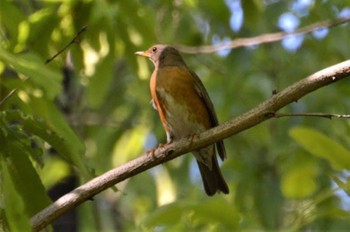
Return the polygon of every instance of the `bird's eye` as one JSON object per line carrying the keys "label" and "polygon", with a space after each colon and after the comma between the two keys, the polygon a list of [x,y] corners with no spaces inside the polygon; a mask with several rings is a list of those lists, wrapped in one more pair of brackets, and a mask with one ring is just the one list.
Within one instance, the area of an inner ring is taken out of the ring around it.
{"label": "bird's eye", "polygon": [[157,50],[157,47],[153,47],[152,50],[154,52],[158,51]]}

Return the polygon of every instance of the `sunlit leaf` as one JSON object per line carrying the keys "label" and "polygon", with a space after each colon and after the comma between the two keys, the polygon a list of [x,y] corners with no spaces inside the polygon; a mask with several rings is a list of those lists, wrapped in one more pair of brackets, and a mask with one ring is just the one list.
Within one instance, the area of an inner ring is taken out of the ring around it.
{"label": "sunlit leaf", "polygon": [[153,228],[157,226],[168,226],[172,224],[176,224],[181,218],[187,207],[188,207],[186,203],[182,202],[177,202],[172,204],[161,207],[154,211],[149,215],[141,222],[142,226],[144,226],[148,228]]}
{"label": "sunlit leaf", "polygon": [[318,186],[316,177],[319,171],[316,166],[299,164],[299,166],[291,169],[283,174],[281,180],[281,190],[284,195],[289,198],[295,199],[296,198],[305,198],[311,196],[317,190]]}
{"label": "sunlit leaf", "polygon": [[143,220],[141,224],[147,228],[164,227],[170,226],[175,224],[184,223],[184,219],[188,223],[192,223],[192,225],[188,225],[190,229],[190,227],[211,226],[209,225],[228,228],[233,229],[237,226],[238,220],[238,215],[234,207],[226,202],[225,200],[218,198],[214,198],[201,202],[195,203],[191,203],[183,201],[178,201],[174,203],[161,207],[148,216]]}
{"label": "sunlit leaf", "polygon": [[[22,124],[24,130],[29,132],[39,137],[48,143],[61,155],[68,161],[77,166],[82,173],[83,177],[88,178],[90,177],[90,174],[85,163],[84,163],[82,155],[84,151],[84,148],[80,141],[60,116],[60,112],[56,112],[56,109],[49,105],[47,105],[42,109],[47,109],[48,117],[51,119],[46,123],[40,119],[31,116],[25,115],[18,111],[10,111],[2,112],[0,116],[4,117],[8,121],[13,121],[15,120]],[[39,101],[37,106],[40,106]]]}
{"label": "sunlit leaf", "polygon": [[[25,208],[23,200],[14,185],[13,181],[10,176],[11,175],[7,168],[7,166],[4,161],[2,153],[0,159],[0,164],[2,176],[0,189],[1,189],[3,194],[0,198],[3,204],[0,209],[6,211],[2,215],[2,224],[6,218],[6,221],[9,231],[30,231],[31,229],[29,222],[29,215],[24,214]],[[4,227],[4,223],[1,227],[2,228]]]}
{"label": "sunlit leaf", "polygon": [[11,184],[15,188],[17,193],[23,202],[24,212],[28,218],[41,210],[51,202],[47,195],[42,183],[29,158],[31,150],[30,143],[21,137],[18,136],[18,132],[10,127],[4,128],[0,132],[0,145],[1,149],[0,153],[2,160],[2,164],[10,177]]}
{"label": "sunlit leaf", "polygon": [[289,133],[292,138],[300,145],[305,149],[312,154],[316,156],[327,160],[331,164],[334,169],[339,170],[346,169],[350,169],[350,152],[346,148],[336,141],[330,138],[314,129],[302,127],[292,128]]}
{"label": "sunlit leaf", "polygon": [[[20,22],[25,20],[25,16],[15,5],[10,3],[10,1],[3,1],[1,2],[0,13],[0,21],[2,25],[6,29],[10,36],[17,38],[18,34],[18,26]],[[12,45],[16,44],[14,40]]]}
{"label": "sunlit leaf", "polygon": [[22,54],[12,54],[4,49],[0,45],[0,60],[9,65],[17,72],[22,74],[29,78],[44,90],[46,95],[50,99],[54,99],[61,90],[61,76],[58,71],[54,71],[46,66],[45,67],[44,61],[39,58],[39,57],[32,53]]}
{"label": "sunlit leaf", "polygon": [[45,189],[49,189],[52,187],[57,183],[62,180],[70,174],[71,174],[69,165],[65,162],[60,159],[50,158],[52,159],[47,160],[46,158],[45,162],[45,166],[41,169],[37,170],[39,174],[42,178],[43,185],[47,188]]}
{"label": "sunlit leaf", "polygon": [[204,224],[209,223],[224,225],[231,229],[235,228],[238,224],[239,216],[234,205],[231,204],[221,198],[213,198],[195,205],[191,207],[195,212],[194,217],[201,221],[200,222]]}

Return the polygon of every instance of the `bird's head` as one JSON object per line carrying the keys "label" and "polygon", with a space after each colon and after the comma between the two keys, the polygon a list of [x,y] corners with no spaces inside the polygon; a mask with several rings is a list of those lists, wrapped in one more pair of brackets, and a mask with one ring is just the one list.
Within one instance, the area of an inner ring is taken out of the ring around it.
{"label": "bird's head", "polygon": [[139,51],[135,53],[137,55],[147,57],[157,66],[158,65],[162,66],[169,65],[184,65],[184,62],[181,56],[178,51],[174,48],[170,46],[166,45],[159,44],[151,47],[148,50],[144,51]]}

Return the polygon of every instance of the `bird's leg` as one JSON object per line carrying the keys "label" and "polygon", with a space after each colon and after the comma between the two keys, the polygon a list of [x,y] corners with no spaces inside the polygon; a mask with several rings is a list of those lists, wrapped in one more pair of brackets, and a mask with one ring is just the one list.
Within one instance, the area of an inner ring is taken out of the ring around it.
{"label": "bird's leg", "polygon": [[158,144],[158,146],[150,150],[149,150],[146,152],[148,156],[149,155],[154,156],[156,150],[164,147],[170,144],[172,142],[169,142],[165,144]]}
{"label": "bird's leg", "polygon": [[171,132],[167,131],[166,133],[167,137],[167,143],[165,144],[158,144],[158,146],[148,151],[147,150],[147,155],[151,155],[154,156],[155,151],[160,148],[162,148],[172,143],[173,141],[173,134]]}
{"label": "bird's leg", "polygon": [[166,131],[167,139],[167,144],[165,145],[167,145],[173,142],[174,136],[170,131]]}
{"label": "bird's leg", "polygon": [[190,146],[192,144],[193,140],[198,134],[194,133],[192,134],[191,134],[188,136],[187,137],[190,141]]}
{"label": "bird's leg", "polygon": [[152,156],[153,157],[156,149],[158,149],[158,147],[157,147],[155,148],[154,148],[150,150],[149,150],[146,152],[147,156]]}

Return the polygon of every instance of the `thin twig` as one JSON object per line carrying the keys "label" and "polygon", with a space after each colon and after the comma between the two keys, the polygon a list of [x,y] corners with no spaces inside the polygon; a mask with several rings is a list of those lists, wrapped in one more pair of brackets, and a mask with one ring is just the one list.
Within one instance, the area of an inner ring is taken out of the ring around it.
{"label": "thin twig", "polygon": [[87,26],[83,26],[80,30],[70,42],[71,43],[69,43],[53,56],[50,58],[46,60],[45,64],[48,64],[50,62],[62,53],[70,46],[74,43],[77,43],[78,41],[78,39],[82,32],[83,33],[87,28]]}
{"label": "thin twig", "polygon": [[11,97],[17,90],[18,89],[14,89],[10,91],[0,102],[0,106],[2,106],[5,102],[5,101]]}
{"label": "thin twig", "polygon": [[305,117],[321,117],[330,119],[335,118],[350,118],[350,115],[338,114],[320,113],[281,113],[269,112],[265,114],[269,117],[277,118],[286,117],[302,116]]}
{"label": "thin twig", "polygon": [[34,231],[39,231],[44,228],[57,218],[72,209],[101,192],[122,181],[160,164],[166,162],[186,153],[209,145],[233,135],[237,134],[269,119],[267,112],[275,112],[283,107],[320,88],[338,81],[346,77],[350,76],[350,60],[348,60],[317,72],[307,78],[303,79],[281,91],[275,94],[269,99],[265,101],[246,113],[218,126],[193,137],[191,140],[184,138],[162,147],[156,149],[153,155],[143,155],[138,158],[128,162],[97,177],[82,185],[60,198],[55,202],[38,213],[31,218],[31,224]]}
{"label": "thin twig", "polygon": [[223,42],[218,44],[212,45],[203,46],[195,47],[179,45],[175,47],[183,53],[195,54],[202,53],[212,53],[217,52],[221,50],[228,49],[232,49],[240,47],[246,47],[250,46],[257,45],[279,41],[287,37],[301,35],[305,34],[324,28],[329,28],[334,27],[338,25],[346,23],[350,21],[350,17],[343,17],[345,18],[340,18],[316,23],[303,27],[293,32],[281,32],[264,34],[259,36],[247,38],[240,38],[232,40],[228,42]]}

